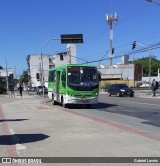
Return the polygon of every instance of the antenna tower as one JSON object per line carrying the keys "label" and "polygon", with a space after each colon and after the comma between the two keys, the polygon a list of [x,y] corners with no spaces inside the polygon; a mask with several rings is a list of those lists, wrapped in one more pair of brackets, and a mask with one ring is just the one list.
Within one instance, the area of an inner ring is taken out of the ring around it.
{"label": "antenna tower", "polygon": [[110,56],[109,54],[110,58],[110,66],[112,66],[112,62],[113,54],[114,54],[112,50],[113,50],[113,44],[112,46],[113,38],[113,24],[116,23],[117,23],[118,19],[117,15],[116,14],[115,12],[115,16],[110,15],[106,15],[106,18],[107,22],[110,27]]}

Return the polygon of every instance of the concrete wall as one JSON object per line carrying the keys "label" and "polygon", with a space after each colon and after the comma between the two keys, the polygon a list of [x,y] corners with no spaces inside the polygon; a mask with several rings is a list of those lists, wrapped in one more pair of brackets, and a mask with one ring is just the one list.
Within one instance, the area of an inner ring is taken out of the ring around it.
{"label": "concrete wall", "polygon": [[101,81],[100,84],[100,89],[102,89],[106,87],[108,83],[109,84],[126,84],[130,87],[136,87],[136,85],[137,83],[132,80],[109,80],[105,81]]}
{"label": "concrete wall", "polygon": [[107,77],[114,78],[115,75],[118,76],[124,80],[134,80],[134,64],[124,65],[120,64],[122,65],[114,65],[116,66],[115,68],[113,64],[113,66],[107,66],[104,68],[100,68],[99,70],[102,75],[102,80],[103,78],[103,74],[105,78],[105,75],[107,75]]}

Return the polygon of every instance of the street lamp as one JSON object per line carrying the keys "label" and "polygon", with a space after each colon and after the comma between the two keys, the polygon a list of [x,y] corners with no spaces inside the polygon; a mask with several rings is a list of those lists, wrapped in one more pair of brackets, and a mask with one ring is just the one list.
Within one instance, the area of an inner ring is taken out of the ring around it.
{"label": "street lamp", "polygon": [[154,3],[158,5],[159,7],[160,5],[160,3],[156,2],[152,0],[145,0],[148,2]]}
{"label": "street lamp", "polygon": [[43,98],[45,98],[44,93],[44,76],[43,63],[43,56],[42,52],[43,48],[49,41],[54,40],[61,40],[57,38],[52,38],[50,39],[49,39],[45,42],[42,44],[41,49],[41,83],[43,87]]}

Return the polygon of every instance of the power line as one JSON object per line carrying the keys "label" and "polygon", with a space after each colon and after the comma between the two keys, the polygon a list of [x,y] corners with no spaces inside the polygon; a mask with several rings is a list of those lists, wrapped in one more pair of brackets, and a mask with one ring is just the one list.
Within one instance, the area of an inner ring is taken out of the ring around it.
{"label": "power line", "polygon": [[[134,51],[132,51],[128,52],[123,55],[119,55],[113,57],[115,58],[118,58],[123,56],[126,55],[130,55],[139,53],[143,52],[147,52],[147,51],[160,48],[160,42],[158,42],[153,44],[152,44],[146,47],[141,48]],[[102,61],[108,60],[111,58],[106,58],[104,59],[100,59],[92,61],[88,61],[87,63],[101,62]],[[105,54],[104,55],[105,57]]]}

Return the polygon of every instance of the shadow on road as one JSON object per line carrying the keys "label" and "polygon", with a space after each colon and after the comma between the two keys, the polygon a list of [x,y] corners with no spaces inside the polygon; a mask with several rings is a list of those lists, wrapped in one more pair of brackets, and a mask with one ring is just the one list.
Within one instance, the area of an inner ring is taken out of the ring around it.
{"label": "shadow on road", "polygon": [[88,105],[84,104],[77,104],[73,105],[75,104],[71,105],[67,105],[69,106],[66,108],[78,109],[104,109],[116,106],[118,106],[114,104],[110,104],[99,102],[97,103],[99,104],[92,104],[90,108],[86,106]]}
{"label": "shadow on road", "polygon": [[16,134],[12,135],[4,135],[0,136],[0,145],[13,145],[18,144],[29,143],[34,142],[41,141],[48,138],[49,136],[42,134]]}
{"label": "shadow on road", "polygon": [[21,121],[30,120],[28,119],[1,119],[0,122],[8,122]]}

